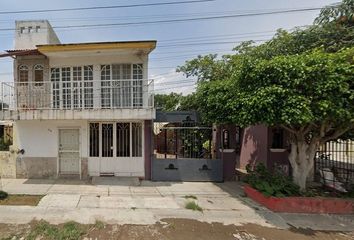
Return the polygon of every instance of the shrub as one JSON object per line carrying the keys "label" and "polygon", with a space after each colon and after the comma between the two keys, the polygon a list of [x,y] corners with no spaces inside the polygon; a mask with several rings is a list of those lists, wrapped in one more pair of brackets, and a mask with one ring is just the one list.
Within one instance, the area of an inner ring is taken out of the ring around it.
{"label": "shrub", "polygon": [[186,203],[185,208],[188,209],[195,211],[199,211],[202,212],[203,210],[197,203],[193,201],[190,201]]}
{"label": "shrub", "polygon": [[0,190],[0,200],[6,199],[8,197],[8,193]]}
{"label": "shrub", "polygon": [[275,170],[274,172],[270,172],[263,164],[257,164],[252,170],[249,165],[246,167],[248,174],[245,179],[245,183],[246,182],[254,188],[261,192],[266,196],[284,197],[289,196],[300,196],[300,188],[294,183],[290,177],[286,176],[279,171]]}
{"label": "shrub", "polygon": [[0,138],[0,151],[8,151],[10,146],[11,144],[12,146],[12,142],[10,141],[6,141],[2,138]]}

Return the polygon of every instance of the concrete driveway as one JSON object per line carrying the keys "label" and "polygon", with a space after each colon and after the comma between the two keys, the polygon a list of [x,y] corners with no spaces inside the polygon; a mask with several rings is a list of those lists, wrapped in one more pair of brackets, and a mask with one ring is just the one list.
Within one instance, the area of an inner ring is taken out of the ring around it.
{"label": "concrete driveway", "polygon": [[[276,214],[250,200],[244,196],[241,183],[237,182],[214,183],[206,182],[156,182],[144,181],[140,182],[136,179],[126,178],[94,178],[89,182],[74,180],[49,180],[15,179],[2,179],[2,185],[4,190],[11,194],[45,195],[36,207],[24,206],[0,206],[0,223],[27,223],[34,219],[43,219],[51,223],[57,224],[72,220],[81,223],[93,223],[98,220],[113,224],[153,224],[165,218],[180,218],[193,219],[209,223],[216,222],[227,224],[241,225],[251,223],[269,227],[286,228],[290,226],[305,228],[309,227],[315,230],[327,230],[346,231],[354,228],[354,216],[340,216],[305,214]],[[185,204],[190,201],[195,201],[203,210],[202,212],[186,209]],[[193,195],[196,199],[186,198]]]}

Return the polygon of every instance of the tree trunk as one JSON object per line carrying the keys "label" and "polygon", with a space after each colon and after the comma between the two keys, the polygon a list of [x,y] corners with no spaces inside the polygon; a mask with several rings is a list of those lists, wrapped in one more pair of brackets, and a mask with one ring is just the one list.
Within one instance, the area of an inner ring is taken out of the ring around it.
{"label": "tree trunk", "polygon": [[291,151],[289,155],[289,160],[292,167],[293,173],[293,180],[300,188],[303,192],[306,188],[306,182],[309,175],[314,165],[314,159],[318,144],[318,141],[311,141],[311,143],[308,143],[302,140],[295,140],[291,142]]}

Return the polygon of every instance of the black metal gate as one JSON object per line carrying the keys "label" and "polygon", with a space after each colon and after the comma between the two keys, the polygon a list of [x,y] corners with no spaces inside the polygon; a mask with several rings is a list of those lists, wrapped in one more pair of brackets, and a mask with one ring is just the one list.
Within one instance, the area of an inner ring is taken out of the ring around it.
{"label": "black metal gate", "polygon": [[354,141],[350,140],[339,140],[335,141],[331,141],[324,144],[320,147],[316,154],[315,161],[315,181],[320,181],[320,169],[326,168],[329,169],[335,173],[339,173],[345,176],[349,182],[354,182]]}

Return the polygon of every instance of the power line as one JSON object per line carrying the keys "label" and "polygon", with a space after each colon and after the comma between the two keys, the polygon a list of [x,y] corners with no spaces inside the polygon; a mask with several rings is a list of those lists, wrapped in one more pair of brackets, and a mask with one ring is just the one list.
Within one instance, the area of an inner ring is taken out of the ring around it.
{"label": "power line", "polygon": [[51,9],[30,10],[10,11],[4,11],[0,12],[0,14],[4,15],[5,14],[13,14],[34,13],[54,12],[75,11],[93,10],[104,9],[110,9],[125,8],[146,7],[157,6],[170,5],[189,4],[193,3],[212,2],[217,0],[192,0],[190,1],[186,1],[166,2],[149,3],[139,4],[120,5],[106,6],[87,7],[71,8]]}
{"label": "power line", "polygon": [[[290,13],[320,10],[323,8],[317,7],[311,8],[306,8],[286,10],[272,11],[267,12],[251,13],[241,14],[225,15],[204,17],[192,18],[176,19],[172,19],[152,21],[129,22],[117,23],[94,24],[69,25],[59,26],[55,26],[52,28],[58,29],[81,28],[90,28],[111,27],[126,26],[148,24],[174,23],[179,22],[200,21],[205,20],[226,19],[244,17],[257,16],[277,14]],[[10,28],[2,28],[0,31],[11,31],[16,29]]]}

